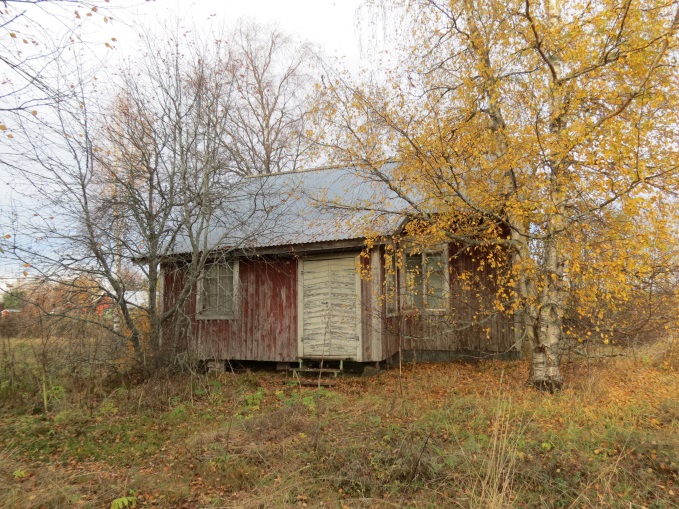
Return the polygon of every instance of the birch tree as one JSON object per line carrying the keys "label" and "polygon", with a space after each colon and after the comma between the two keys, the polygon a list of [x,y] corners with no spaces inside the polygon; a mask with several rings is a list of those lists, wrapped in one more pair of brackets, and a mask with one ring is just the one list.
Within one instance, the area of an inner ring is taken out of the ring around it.
{"label": "birch tree", "polygon": [[[176,35],[164,40],[150,40],[144,59],[130,66],[124,75],[124,84],[112,115],[107,122],[107,141],[111,153],[101,164],[110,189],[102,209],[115,212],[107,217],[111,253],[123,243],[125,258],[140,260],[148,286],[148,316],[154,353],[162,359],[173,358],[185,328],[184,306],[208,262],[214,264],[217,256],[228,259],[231,251],[241,248],[258,232],[257,221],[249,215],[259,203],[257,195],[265,180],[252,181],[245,196],[241,179],[246,176],[296,169],[300,161],[307,160],[312,146],[304,131],[310,77],[304,71],[313,65],[313,54],[306,45],[299,45],[280,31],[242,22],[236,28],[213,40],[189,39]],[[174,259],[181,252],[186,275],[177,285],[171,306],[162,309],[156,300],[161,283],[160,262]],[[170,321],[175,325],[164,330],[175,333],[161,341],[161,325]],[[232,241],[245,222],[249,233],[238,242]],[[229,246],[222,246],[221,237],[230,239]]]}
{"label": "birch tree", "polygon": [[233,107],[228,113],[228,132],[230,140],[224,147],[230,158],[229,170],[240,175],[267,174],[293,170],[309,165],[314,156],[314,144],[307,132],[309,123],[307,118],[312,107],[310,97],[313,91],[314,72],[318,67],[318,52],[308,43],[298,42],[278,29],[259,25],[253,22],[240,21],[228,38],[235,71],[230,78],[233,85]]}
{"label": "birch tree", "polygon": [[[232,72],[230,54],[221,41],[211,43],[182,39],[178,32],[147,41],[145,53],[122,72],[122,86],[104,124],[100,151],[93,169],[94,185],[90,188],[92,208],[95,212],[89,237],[99,239],[96,246],[89,244],[87,252],[96,253],[102,272],[136,351],[141,355],[144,323],[134,318],[135,307],[126,298],[125,272],[133,261],[143,274],[147,296],[143,311],[148,321],[148,348],[156,366],[171,362],[177,353],[179,334],[161,334],[162,325],[183,311],[183,307],[204,266],[211,247],[219,243],[219,239],[208,239],[210,230],[220,222],[221,205],[232,196],[234,183],[227,178],[223,146],[226,136],[226,118],[232,105]],[[187,260],[187,274],[172,305],[163,307],[159,301],[162,282],[160,263],[176,254],[178,238],[183,240],[182,256]]]}
{"label": "birch tree", "polygon": [[[548,390],[560,389],[563,380],[559,366],[560,351],[568,339],[563,313],[589,318],[590,330],[571,339],[581,342],[591,337],[607,342],[616,325],[606,321],[622,309],[634,290],[657,269],[657,262],[670,260],[675,238],[678,165],[677,40],[679,9],[678,2],[640,1],[475,1],[398,0],[371,3],[398,16],[397,37],[405,41],[399,64],[388,75],[386,85],[358,87],[345,78],[331,80],[327,113],[339,128],[328,132],[325,141],[341,157],[391,185],[412,207],[410,214],[418,226],[406,232],[424,242],[449,241],[508,253],[510,267],[500,284],[495,307],[516,317],[517,341],[530,345],[532,352],[531,385]],[[380,163],[390,156],[402,161],[394,175],[379,174]],[[674,277],[665,270],[668,283]]]}

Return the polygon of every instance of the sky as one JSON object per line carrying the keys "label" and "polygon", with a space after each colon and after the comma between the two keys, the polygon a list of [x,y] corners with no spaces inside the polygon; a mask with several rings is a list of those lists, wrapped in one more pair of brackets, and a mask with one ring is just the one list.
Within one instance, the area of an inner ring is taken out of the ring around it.
{"label": "sky", "polygon": [[[370,32],[371,20],[363,0],[194,0],[190,2],[179,2],[175,0],[159,0],[142,2],[131,0],[111,0],[111,6],[120,11],[119,20],[126,20],[143,25],[158,23],[177,15],[183,18],[191,18],[198,28],[203,23],[218,26],[222,24],[228,26],[240,18],[249,18],[264,24],[271,24],[290,34],[320,46],[329,57],[343,58],[350,70],[357,70],[360,65],[368,65],[375,53],[374,48],[368,49],[367,36]],[[133,40],[117,37],[122,52],[133,45]]]}
{"label": "sky", "polygon": [[[338,66],[356,73],[362,68],[376,68],[385,43],[375,36],[375,18],[365,6],[365,0],[194,0],[189,2],[174,0],[110,0],[103,9],[94,14],[73,4],[41,4],[30,12],[31,20],[38,23],[42,31],[37,38],[48,38],[58,41],[63,39],[65,30],[74,20],[74,15],[85,22],[79,34],[91,49],[95,61],[102,59],[111,70],[128,57],[134,56],[139,47],[139,33],[161,27],[164,21],[180,19],[190,28],[206,31],[215,28],[232,26],[238,19],[247,18],[266,25],[273,25],[292,36],[318,46],[327,57],[337,59]],[[0,166],[0,213],[4,224],[11,211],[30,213],[32,207],[21,195],[21,184],[12,180]],[[21,274],[22,270],[0,254],[0,283]],[[12,29],[20,36],[11,40],[20,51],[28,52],[32,46],[18,43],[23,38],[20,25],[14,24]],[[17,8],[23,9],[22,4],[13,4]],[[37,45],[35,52],[45,45]],[[7,121],[0,118],[0,124]]]}
{"label": "sky", "polygon": [[[75,8],[69,3],[48,3],[27,8],[32,25],[39,25],[45,33],[26,31],[38,40],[52,38],[57,46],[65,38],[64,34],[74,21],[74,13],[84,21],[78,33],[85,41],[89,52],[88,57],[92,66],[106,65],[108,72],[113,72],[126,59],[134,56],[141,46],[139,33],[156,30],[161,31],[163,22],[179,19],[192,29],[200,31],[228,28],[241,18],[251,19],[263,24],[272,25],[299,39],[317,45],[330,60],[335,60],[335,66],[357,74],[361,68],[374,69],[379,66],[378,59],[381,53],[376,46],[385,47],[384,41],[374,37],[374,18],[364,4],[366,0],[194,0],[189,2],[174,0],[111,0],[106,4],[99,0],[100,5],[108,5],[91,16],[81,7]],[[1,186],[7,179],[0,169],[0,211],[20,203],[20,186],[15,181],[8,186]],[[32,48],[17,42],[14,50],[25,52],[32,50],[39,52],[47,46],[43,43]],[[11,30],[17,32],[19,41],[24,37],[20,20],[14,23]],[[22,9],[21,4],[13,4],[18,13]],[[0,117],[0,124],[7,121]]]}

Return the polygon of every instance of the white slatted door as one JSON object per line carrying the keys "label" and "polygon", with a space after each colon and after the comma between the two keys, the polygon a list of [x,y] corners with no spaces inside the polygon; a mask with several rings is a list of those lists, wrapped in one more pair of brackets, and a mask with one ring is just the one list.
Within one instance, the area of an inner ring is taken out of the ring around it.
{"label": "white slatted door", "polygon": [[358,279],[355,266],[356,260],[355,256],[315,260],[306,260],[302,261],[301,280],[301,328],[300,356],[305,357],[327,357],[359,360],[360,325]]}

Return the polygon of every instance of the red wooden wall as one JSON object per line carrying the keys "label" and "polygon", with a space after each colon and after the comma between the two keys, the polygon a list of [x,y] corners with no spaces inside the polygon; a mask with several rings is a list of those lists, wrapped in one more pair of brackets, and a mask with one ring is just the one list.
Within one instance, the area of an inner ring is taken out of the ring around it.
{"label": "red wooden wall", "polygon": [[[429,351],[464,351],[498,353],[510,351],[514,343],[513,321],[511,317],[494,311],[493,299],[496,291],[493,281],[492,270],[487,268],[480,272],[477,257],[464,250],[458,250],[457,246],[449,245],[450,256],[449,279],[450,292],[448,304],[450,311],[445,313],[402,313],[398,316],[387,317],[383,307],[383,351],[385,358],[398,352],[399,346],[404,350]],[[473,288],[463,288],[458,277],[462,272],[471,272],[476,276]]]}
{"label": "red wooden wall", "polygon": [[[297,360],[297,260],[293,258],[239,259],[239,292],[237,308],[237,318],[233,320],[215,320],[195,318],[196,295],[194,290],[187,303],[186,312],[190,325],[187,341],[189,354],[198,359],[229,359],[289,362]],[[172,299],[172,287],[168,288],[166,275],[165,291],[168,299]]]}
{"label": "red wooden wall", "polygon": [[[399,346],[406,350],[503,352],[511,349],[514,338],[511,319],[500,314],[489,314],[482,325],[474,323],[473,317],[492,308],[493,280],[490,273],[479,272],[473,256],[458,252],[451,245],[450,282],[450,314],[386,316],[383,299],[379,295],[384,279],[384,249],[378,246],[379,256],[375,258],[361,258],[363,272],[373,271],[373,278],[361,281],[362,356],[364,361],[376,361],[388,358],[398,352]],[[195,318],[195,291],[191,294],[183,314],[165,325],[164,337],[181,336],[180,347],[188,345],[189,354],[198,359],[223,359],[292,362],[298,360],[297,319],[298,306],[297,291],[298,258],[292,257],[258,257],[239,260],[239,290],[237,319],[231,320],[210,320]],[[183,286],[184,276],[181,269],[165,271],[165,303],[170,302]],[[462,288],[457,281],[458,275],[465,270],[471,270],[478,274],[480,285],[471,290]],[[380,263],[378,270],[370,266],[371,259]]]}

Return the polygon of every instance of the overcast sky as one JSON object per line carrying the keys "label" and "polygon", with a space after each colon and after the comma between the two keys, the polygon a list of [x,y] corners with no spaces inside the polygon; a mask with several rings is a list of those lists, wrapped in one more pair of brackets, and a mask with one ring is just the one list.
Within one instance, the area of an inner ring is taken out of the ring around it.
{"label": "overcast sky", "polygon": [[[107,18],[113,18],[112,22],[103,23],[104,12],[88,17],[80,6],[78,15],[86,22],[79,34],[93,52],[95,60],[99,60],[98,54],[113,69],[121,60],[134,55],[138,47],[139,33],[162,25],[165,20],[183,19],[188,29],[204,31],[231,27],[239,18],[248,18],[263,24],[274,25],[284,32],[319,46],[327,57],[338,59],[338,65],[355,73],[362,67],[377,69],[380,50],[385,44],[370,36],[380,30],[373,30],[375,17],[363,6],[365,0],[194,0],[189,2],[174,0],[110,0]],[[63,40],[67,28],[75,21],[73,4],[55,4],[47,3],[27,8],[32,10],[24,19],[38,22],[44,37],[56,41]],[[22,215],[31,213],[33,205],[22,196],[22,184],[0,171],[0,210],[4,224],[13,210]],[[23,271],[0,254],[0,283]],[[15,23],[11,29],[21,33],[22,25]],[[15,8],[23,10],[22,4],[14,4]],[[45,45],[38,45],[34,51],[39,51]]]}
{"label": "overcast sky", "polygon": [[[229,28],[239,19],[248,18],[264,24],[274,25],[286,33],[319,46],[327,57],[336,58],[336,65],[356,73],[362,67],[374,69],[379,67],[378,60],[384,43],[373,36],[374,18],[364,6],[366,0],[194,0],[189,2],[174,0],[109,0],[110,8],[104,15],[103,9],[96,15],[87,18],[83,9],[79,8],[79,14],[85,22],[78,32],[89,49],[88,60],[92,66],[99,66],[102,61],[112,73],[124,59],[134,56],[140,48],[139,34],[154,29],[161,33],[163,21],[183,20],[189,30],[205,31]],[[32,33],[29,27],[26,32],[38,39],[48,38],[58,44],[65,39],[68,29],[75,20],[73,4],[59,3],[48,3],[26,8],[30,21],[49,34]],[[0,184],[6,184],[0,191],[0,211],[21,203],[20,183],[7,181],[6,175],[0,174]],[[26,24],[23,20],[15,21],[11,28],[19,33],[18,41],[24,36],[21,32]],[[39,53],[47,45],[41,44],[31,49]],[[24,11],[22,4],[13,4],[16,12]],[[114,22],[102,23],[105,15]],[[27,47],[19,44],[18,49],[25,52]]]}
{"label": "overcast sky", "polygon": [[[187,19],[187,24],[194,24],[198,28],[205,26],[231,25],[240,18],[247,17],[262,23],[275,25],[285,32],[321,46],[328,56],[333,57],[344,58],[348,67],[352,70],[357,70],[360,64],[368,65],[375,53],[373,45],[368,43],[366,36],[370,33],[371,19],[366,8],[361,9],[364,0],[195,0],[188,2],[173,0],[159,0],[143,2],[132,0],[111,0],[111,6],[122,7],[119,19],[128,19],[133,23],[145,26],[176,16]],[[133,41],[118,37],[121,52],[125,52]]]}

